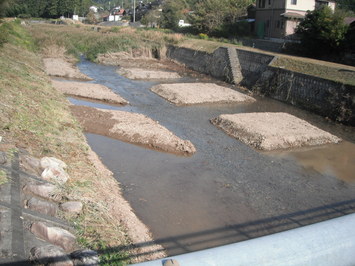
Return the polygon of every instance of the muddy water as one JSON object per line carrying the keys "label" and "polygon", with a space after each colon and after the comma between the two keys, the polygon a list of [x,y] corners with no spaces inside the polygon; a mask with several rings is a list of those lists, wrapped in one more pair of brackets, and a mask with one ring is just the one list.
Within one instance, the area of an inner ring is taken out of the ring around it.
{"label": "muddy water", "polygon": [[[244,240],[355,212],[355,132],[353,128],[337,125],[322,118],[270,99],[258,98],[256,103],[248,104],[213,105],[176,107],[148,90],[155,82],[131,81],[115,73],[115,68],[84,61],[78,65],[82,72],[95,79],[95,82],[108,86],[132,104],[124,107],[110,106],[70,98],[73,103],[93,106],[102,108],[124,110],[145,114],[169,129],[181,138],[190,140],[197,147],[197,153],[191,157],[181,157],[152,150],[100,136],[91,134],[86,135],[89,143],[122,185],[124,195],[130,203],[138,216],[151,230],[155,239],[165,247],[170,255],[183,253]],[[346,140],[341,144],[279,152],[259,152],[228,136],[210,124],[208,120],[224,113],[261,112],[288,112],[338,136]],[[190,77],[183,80],[192,81]]]}

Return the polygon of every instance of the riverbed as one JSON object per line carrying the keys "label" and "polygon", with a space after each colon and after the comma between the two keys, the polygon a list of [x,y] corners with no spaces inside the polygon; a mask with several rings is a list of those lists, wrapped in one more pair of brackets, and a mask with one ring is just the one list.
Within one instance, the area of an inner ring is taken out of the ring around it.
{"label": "riverbed", "polygon": [[[115,67],[99,65],[83,60],[78,66],[81,72],[94,79],[91,82],[107,86],[131,103],[126,106],[114,106],[69,98],[72,103],[101,108],[141,113],[155,120],[181,138],[189,140],[195,145],[197,152],[189,158],[152,150],[94,134],[86,134],[89,144],[115,176],[121,184],[125,198],[129,201],[138,217],[151,229],[154,239],[165,247],[169,255],[173,255],[236,242],[304,225],[355,212],[355,129],[337,124],[318,116],[271,99],[254,96],[257,101],[252,103],[232,104],[217,104],[177,107],[150,91],[151,87],[160,83],[130,80],[117,74]],[[246,113],[244,112],[287,112],[343,139],[342,143],[309,148],[301,148],[289,151],[260,152],[227,135],[208,121],[222,114]],[[171,82],[213,82],[229,86],[213,79],[208,79],[204,76],[195,75],[175,80]]]}

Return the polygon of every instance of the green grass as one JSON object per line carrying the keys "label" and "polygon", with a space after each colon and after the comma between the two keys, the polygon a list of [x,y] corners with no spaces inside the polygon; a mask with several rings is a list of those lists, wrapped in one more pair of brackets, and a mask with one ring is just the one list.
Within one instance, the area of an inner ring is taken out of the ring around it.
{"label": "green grass", "polygon": [[20,20],[16,20],[13,22],[6,22],[0,25],[0,46],[2,46],[6,43],[10,43],[12,44],[31,51],[35,51],[36,47],[31,36],[20,24]]}
{"label": "green grass", "polygon": [[6,184],[8,181],[7,175],[5,171],[0,169],[0,185]]}
{"label": "green grass", "polygon": [[336,81],[341,83],[355,86],[355,68],[343,65],[334,64],[327,62],[309,59],[303,58],[282,57],[282,56],[273,61],[272,66],[284,68],[292,71],[306,74],[330,80]]}

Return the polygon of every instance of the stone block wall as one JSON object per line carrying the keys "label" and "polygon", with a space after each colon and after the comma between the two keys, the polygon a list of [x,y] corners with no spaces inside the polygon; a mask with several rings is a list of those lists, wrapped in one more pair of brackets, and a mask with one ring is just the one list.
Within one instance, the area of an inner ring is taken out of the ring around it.
{"label": "stone block wall", "polygon": [[268,66],[256,84],[253,88],[254,92],[300,107],[304,109],[342,123],[355,126],[355,90],[354,86],[344,84],[337,82],[316,77],[279,68]]}
{"label": "stone block wall", "polygon": [[238,49],[236,49],[239,63],[243,78],[240,84],[247,87],[250,87],[255,84],[267,67],[274,58],[274,56],[255,52]]}
{"label": "stone block wall", "polygon": [[219,48],[212,53],[185,48],[170,46],[167,50],[167,57],[185,65],[189,68],[194,70],[211,76],[215,78],[227,81],[231,81],[231,72],[230,68],[227,48]]}

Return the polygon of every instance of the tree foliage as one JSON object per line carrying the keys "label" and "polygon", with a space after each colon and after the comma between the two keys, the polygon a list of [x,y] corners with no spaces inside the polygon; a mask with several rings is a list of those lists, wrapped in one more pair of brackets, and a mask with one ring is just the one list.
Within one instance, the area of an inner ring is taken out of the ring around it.
{"label": "tree foliage", "polygon": [[201,1],[196,4],[194,12],[192,16],[192,21],[194,26],[201,32],[209,34],[217,33],[223,31],[236,23],[239,18],[246,14],[246,8],[254,1],[248,0],[204,0],[206,1]]}
{"label": "tree foliage", "polygon": [[201,0],[203,1],[195,0],[168,0],[164,2],[163,8],[163,12],[161,21],[161,25],[166,28],[177,29],[178,27],[178,21],[181,19],[187,20],[192,26],[194,32],[205,33],[211,35],[225,35],[232,32],[231,31],[238,19],[247,13],[247,7],[255,1],[251,0]]}
{"label": "tree foliage", "polygon": [[9,2],[11,1],[7,0],[0,0],[0,17],[2,17],[6,14],[6,10],[7,10],[9,6]]}
{"label": "tree foliage", "polygon": [[318,57],[324,55],[340,52],[343,46],[348,27],[344,22],[344,17],[339,13],[333,13],[331,9],[325,6],[325,7],[312,11],[308,11],[304,20],[297,26],[296,32],[300,37],[302,46],[307,56]]}
{"label": "tree foliage", "polygon": [[354,13],[355,13],[355,0],[338,0],[337,3],[337,7],[341,9],[346,11],[350,11]]}
{"label": "tree foliage", "polygon": [[[56,18],[60,16],[71,17],[74,13],[83,16],[89,11],[89,7],[94,3],[90,0],[13,0],[13,2],[6,11],[6,15],[11,16],[17,16],[25,14],[30,16],[35,17]],[[1,1],[5,0],[0,0]]]}
{"label": "tree foliage", "polygon": [[164,3],[162,13],[161,20],[160,22],[162,27],[176,30],[177,28],[178,30],[178,24],[179,20],[183,19],[187,19],[183,13],[184,9],[188,9],[189,7],[189,3],[184,0],[166,0]]}

